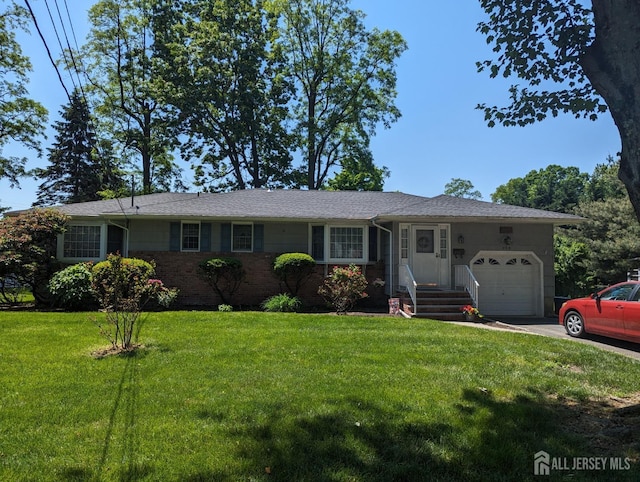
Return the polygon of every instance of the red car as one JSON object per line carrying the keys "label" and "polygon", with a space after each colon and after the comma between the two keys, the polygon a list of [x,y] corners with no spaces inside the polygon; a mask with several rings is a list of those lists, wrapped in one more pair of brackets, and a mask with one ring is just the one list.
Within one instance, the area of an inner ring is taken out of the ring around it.
{"label": "red car", "polygon": [[569,336],[580,337],[586,333],[600,335],[633,342],[640,343],[640,281],[628,281],[613,285],[588,297],[569,300],[563,304],[559,312],[559,324],[564,325]]}

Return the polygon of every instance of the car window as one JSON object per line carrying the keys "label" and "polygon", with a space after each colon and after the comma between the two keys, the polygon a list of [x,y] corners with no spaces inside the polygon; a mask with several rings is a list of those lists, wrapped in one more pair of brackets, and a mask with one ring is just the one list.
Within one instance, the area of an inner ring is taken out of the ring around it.
{"label": "car window", "polygon": [[601,300],[621,300],[626,301],[629,297],[636,285],[632,284],[626,284],[606,289],[608,290],[603,291],[600,297]]}
{"label": "car window", "polygon": [[632,296],[630,300],[631,301],[640,301],[640,289],[638,289]]}

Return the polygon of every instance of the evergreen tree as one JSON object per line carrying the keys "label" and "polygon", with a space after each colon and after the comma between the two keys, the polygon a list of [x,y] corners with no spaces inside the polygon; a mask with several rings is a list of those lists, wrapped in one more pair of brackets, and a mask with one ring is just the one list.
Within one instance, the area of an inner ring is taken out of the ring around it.
{"label": "evergreen tree", "polygon": [[54,128],[57,132],[53,146],[49,150],[49,167],[36,170],[36,176],[44,181],[39,187],[35,206],[45,206],[63,203],[71,203],[97,200],[101,198],[99,192],[105,190],[117,190],[124,184],[114,164],[110,149],[103,149],[106,155],[99,156],[97,152],[98,141],[92,125],[89,109],[80,93],[75,90],[67,107],[61,112],[62,120],[56,122]]}

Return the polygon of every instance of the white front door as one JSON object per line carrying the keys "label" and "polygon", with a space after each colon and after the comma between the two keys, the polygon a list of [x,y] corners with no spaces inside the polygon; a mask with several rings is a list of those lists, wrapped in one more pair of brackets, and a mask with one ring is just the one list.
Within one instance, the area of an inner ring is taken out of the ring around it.
{"label": "white front door", "polygon": [[441,283],[440,276],[440,249],[439,245],[440,239],[438,226],[420,225],[414,225],[412,228],[412,236],[411,243],[412,249],[411,268],[417,283],[422,284],[431,284],[438,285]]}

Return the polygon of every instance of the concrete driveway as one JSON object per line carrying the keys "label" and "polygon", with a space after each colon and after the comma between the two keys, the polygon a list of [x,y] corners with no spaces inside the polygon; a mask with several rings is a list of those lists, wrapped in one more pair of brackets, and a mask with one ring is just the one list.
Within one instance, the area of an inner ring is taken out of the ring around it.
{"label": "concrete driveway", "polygon": [[587,335],[586,338],[574,338],[567,335],[564,326],[560,325],[557,318],[536,318],[524,317],[518,318],[502,317],[492,318],[491,319],[531,333],[558,338],[566,339],[581,343],[589,344],[597,347],[606,350],[621,354],[635,359],[640,361],[640,344],[632,343],[595,335]]}

